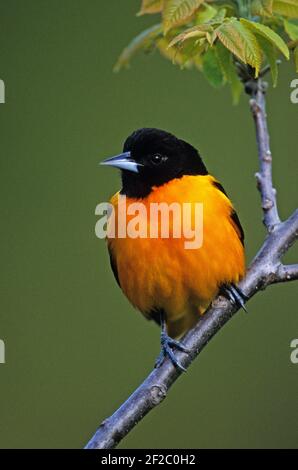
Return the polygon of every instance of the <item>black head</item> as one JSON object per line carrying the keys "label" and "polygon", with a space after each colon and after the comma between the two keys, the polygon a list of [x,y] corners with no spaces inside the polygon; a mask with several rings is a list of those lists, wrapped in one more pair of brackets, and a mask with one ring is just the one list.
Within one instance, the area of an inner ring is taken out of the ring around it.
{"label": "black head", "polygon": [[121,192],[129,197],[141,198],[147,196],[151,191],[153,187],[160,186],[176,178],[180,178],[185,175],[204,175],[209,174],[196,149],[184,141],[165,131],[152,128],[143,128],[132,133],[125,141],[123,150],[123,154],[101,162],[106,165],[114,166],[121,169],[123,186]]}

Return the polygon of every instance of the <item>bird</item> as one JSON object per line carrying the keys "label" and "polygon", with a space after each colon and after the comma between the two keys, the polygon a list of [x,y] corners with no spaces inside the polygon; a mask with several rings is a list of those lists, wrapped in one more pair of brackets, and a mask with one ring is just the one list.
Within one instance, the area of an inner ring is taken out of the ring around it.
{"label": "bird", "polygon": [[[151,203],[201,203],[203,207],[203,242],[201,248],[185,249],[185,237],[175,238],[162,238],[160,232],[155,238],[147,237],[129,237],[107,236],[107,244],[112,271],[119,286],[134,308],[140,311],[147,319],[155,321],[161,328],[161,351],[155,364],[158,368],[168,357],[180,371],[186,370],[176,356],[175,351],[179,350],[188,355],[189,351],[180,338],[197,323],[217,294],[224,294],[229,300],[245,309],[246,295],[236,286],[245,273],[244,233],[238,216],[232,203],[223,187],[216,178],[209,173],[197,149],[185,141],[164,130],[153,128],[142,128],[133,132],[125,141],[122,154],[103,160],[100,164],[117,168],[121,171],[122,188],[110,200],[114,213],[114,221],[118,219],[121,201],[125,199],[126,204],[141,203],[149,209]],[[148,211],[145,217],[150,226]]]}

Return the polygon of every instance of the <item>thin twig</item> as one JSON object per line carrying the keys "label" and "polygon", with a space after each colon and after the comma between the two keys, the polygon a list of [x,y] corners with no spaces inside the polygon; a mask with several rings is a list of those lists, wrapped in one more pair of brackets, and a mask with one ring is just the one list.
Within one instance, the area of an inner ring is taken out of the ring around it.
{"label": "thin twig", "polygon": [[259,171],[256,175],[259,190],[260,190],[262,201],[262,207],[264,214],[263,222],[270,233],[280,221],[277,208],[276,197],[276,191],[273,187],[272,182],[272,158],[269,141],[269,135],[267,127],[265,100],[266,87],[264,83],[259,79],[253,98],[249,101],[255,122],[259,159]]}
{"label": "thin twig", "polygon": [[[259,82],[251,102],[251,108],[255,121],[259,155],[259,172],[258,181],[261,194],[264,219],[268,234],[261,248],[255,257],[239,286],[249,299],[259,291],[272,284],[298,279],[298,265],[284,266],[281,262],[281,258],[298,237],[298,208],[285,222],[280,222],[276,204],[276,194],[272,184],[272,160],[270,151],[265,108],[265,91],[263,84]],[[171,386],[181,374],[167,358],[160,367],[153,370],[145,380],[120,407],[116,412],[102,423],[87,445],[86,449],[106,449],[114,448],[147,413],[162,402]],[[177,350],[177,358],[186,369],[212,338],[236,312],[238,308],[223,297],[218,296],[195,327],[187,333],[182,341],[190,351],[189,356]]]}

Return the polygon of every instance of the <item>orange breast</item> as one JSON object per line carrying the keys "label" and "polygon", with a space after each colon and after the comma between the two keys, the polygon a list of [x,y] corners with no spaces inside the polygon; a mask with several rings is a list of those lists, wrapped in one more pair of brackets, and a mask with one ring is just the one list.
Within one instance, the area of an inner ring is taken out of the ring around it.
{"label": "orange breast", "polygon": [[[184,176],[153,190],[147,198],[140,200],[127,199],[126,203],[143,202],[147,210],[145,215],[140,215],[140,221],[144,216],[150,229],[150,211],[151,203],[191,203],[193,208],[196,202],[203,204],[203,242],[201,248],[185,249],[186,238],[162,238],[159,233],[158,238],[108,238],[108,246],[115,262],[121,288],[131,303],[145,315],[149,316],[152,309],[161,308],[166,312],[168,323],[182,323],[183,327],[174,330],[175,335],[181,333],[181,328],[185,329],[185,322],[180,319],[193,318],[202,313],[217,293],[220,284],[232,282],[237,283],[244,273],[245,268],[244,251],[237,229],[230,216],[233,207],[228,198],[214,186],[214,177],[209,176]],[[117,222],[121,205],[124,201],[123,197],[116,194],[111,201],[114,207]],[[174,224],[174,218],[170,223],[170,235]],[[131,221],[131,216],[127,216],[127,223]]]}

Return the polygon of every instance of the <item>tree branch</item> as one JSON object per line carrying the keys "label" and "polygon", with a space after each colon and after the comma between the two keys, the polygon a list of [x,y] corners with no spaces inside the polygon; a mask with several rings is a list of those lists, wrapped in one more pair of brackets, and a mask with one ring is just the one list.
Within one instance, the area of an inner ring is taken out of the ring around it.
{"label": "tree branch", "polygon": [[280,265],[277,275],[277,282],[286,282],[296,280],[298,280],[298,264],[295,264],[291,265]]}
{"label": "tree branch", "polygon": [[[285,222],[280,222],[276,202],[276,193],[272,185],[272,159],[270,150],[265,107],[265,86],[260,80],[255,82],[256,87],[252,88],[251,110],[255,121],[259,158],[258,186],[261,194],[264,222],[268,232],[266,239],[251,264],[244,279],[238,285],[249,299],[259,291],[272,284],[298,279],[298,264],[286,266],[281,263],[281,258],[298,237],[298,208]],[[120,407],[114,414],[104,421],[86,446],[87,449],[113,449],[148,412],[162,402],[171,386],[182,373],[174,367],[170,360],[166,359],[160,367],[153,370],[145,380]],[[196,326],[185,335],[183,342],[190,351],[190,355],[177,351],[177,358],[185,368],[189,366],[211,339],[237,311],[238,307],[222,296],[218,296],[213,302]]]}
{"label": "tree branch", "polygon": [[255,89],[254,96],[250,101],[251,108],[255,123],[259,158],[259,171],[256,175],[259,190],[261,194],[262,206],[264,216],[263,221],[266,227],[269,232],[273,230],[275,225],[277,225],[280,221],[277,208],[276,197],[276,191],[272,184],[272,158],[269,141],[269,135],[267,127],[265,100],[265,83],[259,80]]}

